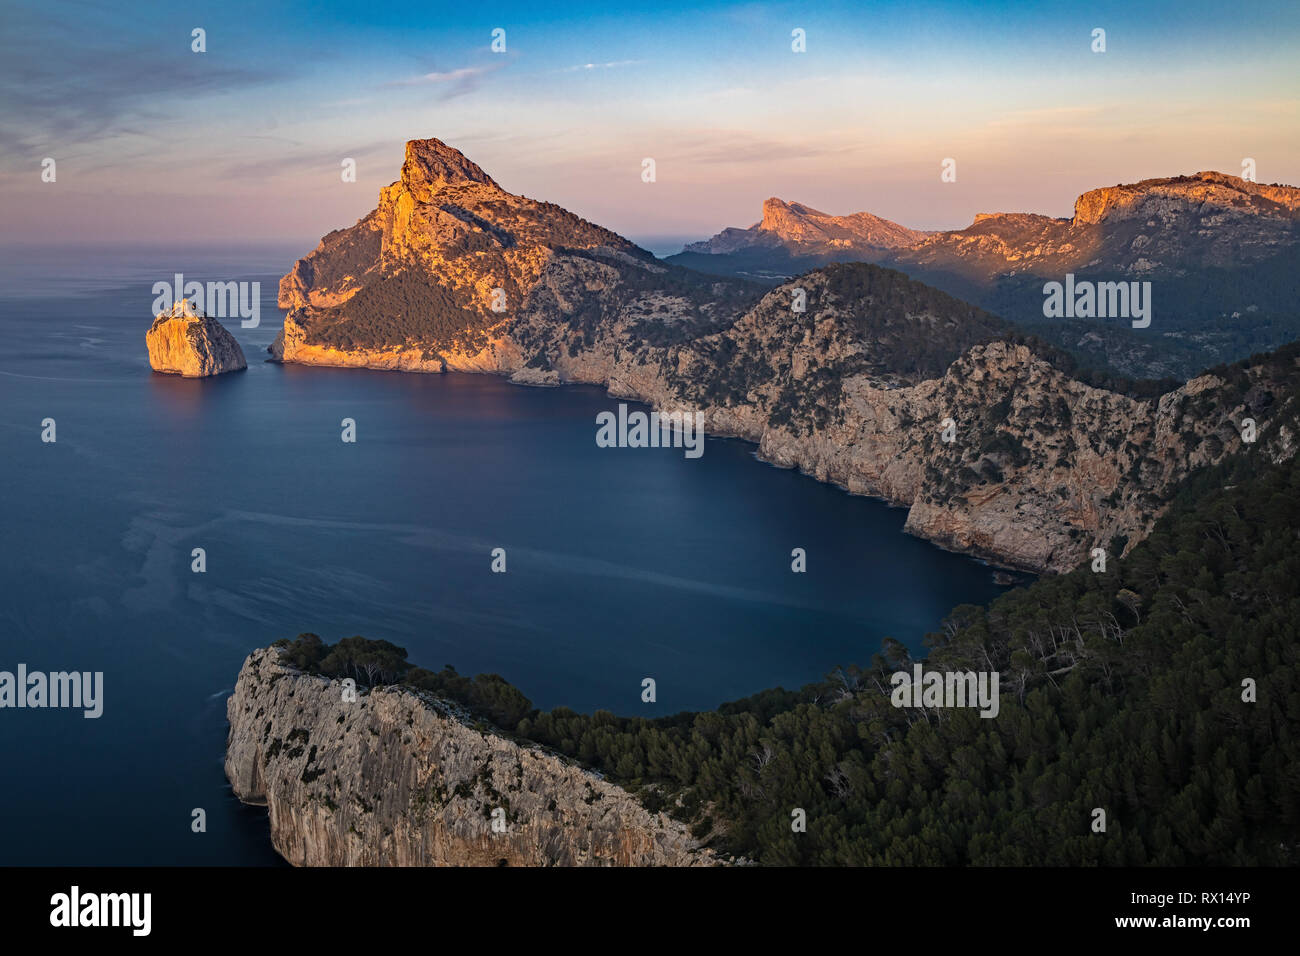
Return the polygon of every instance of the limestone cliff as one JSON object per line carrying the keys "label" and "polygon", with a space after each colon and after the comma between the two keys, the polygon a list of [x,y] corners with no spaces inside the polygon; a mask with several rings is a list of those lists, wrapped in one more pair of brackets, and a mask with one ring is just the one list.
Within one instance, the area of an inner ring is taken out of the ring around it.
{"label": "limestone cliff", "polygon": [[[403,687],[379,688],[345,701],[342,683],[303,674],[282,663],[275,647],[256,651],[246,659],[226,708],[230,725],[225,772],[239,800],[268,807],[273,845],[290,863],[302,866],[693,866],[719,863],[713,852],[701,849],[685,828],[664,815],[650,813],[626,791],[535,745],[525,746],[476,726],[458,706]],[[493,810],[500,808],[505,832],[494,831]]]}
{"label": "limestone cliff", "polygon": [[1072,219],[1013,213],[978,216],[969,228],[931,234],[909,249],[899,251],[886,262],[909,270],[941,270],[984,282],[1020,273],[1054,277],[1071,270],[1111,276],[1177,276],[1208,267],[1241,266],[1295,248],[1300,217],[1300,188],[1262,185],[1227,174],[1209,171],[1090,190],[1077,197]]}
{"label": "limestone cliff", "polygon": [[[891,270],[863,264],[836,265],[812,272],[768,292],[662,264],[618,237],[554,208],[509,195],[450,146],[431,140],[410,143],[402,180],[384,191],[378,209],[349,230],[327,236],[281,283],[281,304],[292,309],[274,349],[282,361],[429,371],[490,371],[532,384],[588,383],[664,408],[701,410],[707,433],[756,441],[761,458],[909,508],[907,530],[936,542],[1016,568],[1059,571],[1074,568],[1095,548],[1130,547],[1147,534],[1180,480],[1196,468],[1241,449],[1242,419],[1255,419],[1262,441],[1294,444],[1272,421],[1293,384],[1297,366],[1260,365],[1236,381],[1201,375],[1158,399],[1141,399],[1079,382],[1059,356],[1028,345],[1002,320]],[[994,215],[978,224],[995,244],[1007,217]],[[1020,217],[1016,229],[1054,229],[1048,217]],[[509,289],[501,313],[484,304],[492,287]],[[952,419],[951,441],[942,440],[944,420]]]}
{"label": "limestone cliff", "polygon": [[204,377],[245,369],[247,365],[242,350],[233,335],[214,319],[194,311],[188,300],[183,299],[174,304],[170,311],[158,315],[145,336],[151,367],[156,371],[181,375],[185,377]]}
{"label": "limestone cliff", "polygon": [[1270,216],[1283,219],[1300,214],[1300,189],[1281,185],[1264,185],[1235,176],[1212,171],[1204,171],[1192,176],[1146,180],[1135,184],[1099,188],[1080,195],[1076,201],[1072,225],[1078,226],[1125,218],[1148,218],[1161,210],[1198,205],[1208,215],[1224,215],[1235,210],[1244,216]]}
{"label": "limestone cliff", "polygon": [[[954,311],[941,296],[928,303],[909,295],[910,306],[893,311],[886,303],[907,280],[869,266],[846,265],[819,271],[776,289],[729,329],[671,349],[655,366],[625,363],[607,373],[612,392],[640,395],[663,407],[702,406],[709,431],[755,440],[763,459],[909,508],[906,530],[947,547],[1027,570],[1066,571],[1078,566],[1097,547],[1124,552],[1147,535],[1183,477],[1242,449],[1242,423],[1249,418],[1257,424],[1256,448],[1275,461],[1295,453],[1295,392],[1300,373],[1294,353],[1238,370],[1232,376],[1202,375],[1156,399],[1140,399],[1081,383],[1027,345],[997,338],[992,316]],[[992,339],[964,348],[951,364],[942,350],[926,355],[926,342],[962,342],[962,336]],[[789,305],[795,284],[806,293],[807,312],[793,314]]]}
{"label": "limestone cliff", "polygon": [[282,332],[270,349],[276,359],[299,363],[423,371],[463,370],[515,372],[531,358],[518,352],[503,332],[550,272],[583,270],[591,287],[576,291],[586,299],[598,296],[613,270],[626,270],[647,279],[664,272],[652,255],[619,236],[554,205],[507,192],[458,151],[435,139],[408,142],[400,179],[380,192],[378,208],[351,228],[331,233],[280,282],[279,305],[290,311]]}

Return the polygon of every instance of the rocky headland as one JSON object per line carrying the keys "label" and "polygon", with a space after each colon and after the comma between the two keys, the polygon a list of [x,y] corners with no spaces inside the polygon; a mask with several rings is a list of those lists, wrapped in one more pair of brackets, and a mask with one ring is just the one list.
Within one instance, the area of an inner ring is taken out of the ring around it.
{"label": "rocky headland", "polygon": [[565,758],[506,737],[471,717],[458,705],[400,685],[346,693],[343,682],[305,674],[284,663],[275,647],[253,651],[244,663],[226,709],[230,725],[224,769],[236,796],[243,802],[268,807],[273,845],[286,860],[298,866],[696,866],[722,862],[667,815],[649,812],[629,793]]}

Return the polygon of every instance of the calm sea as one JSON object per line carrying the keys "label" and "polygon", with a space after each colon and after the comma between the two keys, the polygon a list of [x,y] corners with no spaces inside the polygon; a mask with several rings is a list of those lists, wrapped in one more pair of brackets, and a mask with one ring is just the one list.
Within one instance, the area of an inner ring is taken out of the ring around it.
{"label": "calm sea", "polygon": [[[775,685],[798,686],[843,663],[868,661],[886,635],[915,647],[955,603],[986,601],[1000,592],[988,568],[901,533],[905,512],[757,462],[748,443],[711,439],[697,461],[671,449],[601,449],[594,444],[596,413],[618,406],[597,388],[523,389],[493,377],[283,367],[263,361],[283,316],[274,306],[277,279],[307,246],[275,248],[6,250],[0,266],[0,669],[104,671],[104,716],[88,721],[77,711],[0,710],[0,864],[275,864],[264,811],[237,804],[224,779],[225,702],[245,654],[280,638],[311,630],[330,641],[355,634],[394,641],[422,666],[502,674],[540,705],[647,715],[705,708]],[[248,371],[199,382],[151,373],[144,345],[155,283],[179,272],[194,280],[260,280],[263,323],[254,330],[226,320],[250,361]],[[806,549],[808,573],[790,573],[791,549]],[[492,549],[506,548],[508,573],[490,573]],[[641,680],[657,681],[658,704],[640,703]],[[342,418],[356,420],[356,444],[340,441]],[[190,831],[194,808],[207,811],[207,833]],[[191,572],[193,548],[206,550],[206,573]],[[56,419],[57,442],[40,441],[45,418]]]}

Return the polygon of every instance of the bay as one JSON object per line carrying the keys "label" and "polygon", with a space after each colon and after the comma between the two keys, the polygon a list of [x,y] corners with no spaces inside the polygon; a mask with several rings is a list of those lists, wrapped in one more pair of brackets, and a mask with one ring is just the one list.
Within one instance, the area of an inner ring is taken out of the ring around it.
{"label": "bay", "polygon": [[[842,664],[868,661],[888,635],[915,649],[956,603],[984,603],[1000,592],[988,567],[901,533],[906,512],[758,462],[749,443],[708,438],[702,458],[688,460],[679,449],[597,448],[595,416],[619,404],[593,387],[522,388],[491,376],[408,374],[274,365],[263,360],[283,316],[274,305],[276,282],[304,247],[10,249],[0,262],[0,580],[0,669],[104,671],[104,714],[93,721],[74,711],[0,710],[0,755],[8,778],[0,794],[0,864],[275,864],[264,811],[235,802],[224,779],[225,699],[249,650],[310,630],[331,641],[355,634],[394,641],[423,667],[499,673],[541,706],[651,715],[706,708],[774,686],[796,687]],[[248,371],[196,382],[151,373],[144,344],[154,283],[178,272],[197,280],[260,280],[263,324],[254,330],[226,321],[250,361]],[[657,703],[641,703],[642,678],[656,679]],[[490,572],[492,549],[505,548],[508,572]],[[807,573],[791,573],[793,548],[807,550]],[[339,440],[344,417],[356,420],[356,444]],[[206,810],[207,833],[190,831],[194,808]],[[46,417],[57,422],[57,443],[39,440]],[[206,573],[191,572],[192,549],[205,549]]]}

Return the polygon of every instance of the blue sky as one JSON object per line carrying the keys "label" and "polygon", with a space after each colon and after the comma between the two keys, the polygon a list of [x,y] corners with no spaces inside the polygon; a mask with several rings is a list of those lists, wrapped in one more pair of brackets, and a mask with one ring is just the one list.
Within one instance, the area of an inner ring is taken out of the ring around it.
{"label": "blue sky", "polygon": [[[361,217],[398,173],[404,140],[434,135],[460,148],[510,190],[558,203],[639,241],[707,235],[726,225],[750,225],[772,194],[837,213],[868,210],[917,228],[959,228],[981,211],[1026,210],[1067,216],[1075,194],[1095,186],[1212,168],[1239,174],[1243,157],[1255,158],[1260,180],[1300,183],[1300,4],[1076,3],[563,4],[127,3],[8,3],[0,15],[0,239],[311,239]],[[345,156],[358,160],[358,182],[342,183],[338,171]],[[957,183],[940,183],[940,161],[957,159]],[[791,29],[806,30],[807,53],[791,52]],[[190,52],[194,27],[206,29],[207,52]],[[45,156],[57,161],[55,184],[39,179]],[[1091,52],[1091,31],[1106,29],[1106,53]],[[490,51],[493,28],[506,30],[506,53]],[[656,159],[657,182],[639,178],[644,157]]]}

